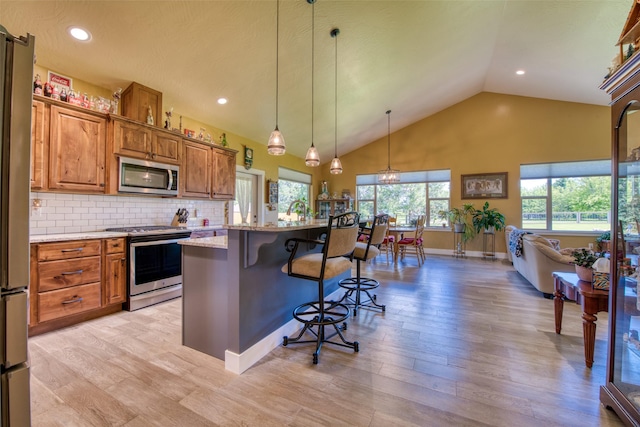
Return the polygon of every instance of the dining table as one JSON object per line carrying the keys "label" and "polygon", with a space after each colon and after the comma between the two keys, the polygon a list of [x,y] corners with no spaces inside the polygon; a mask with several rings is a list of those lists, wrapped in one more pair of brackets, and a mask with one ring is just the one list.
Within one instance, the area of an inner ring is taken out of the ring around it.
{"label": "dining table", "polygon": [[416,231],[416,227],[404,226],[396,226],[394,227],[390,227],[388,231],[390,236],[394,236],[393,253],[393,258],[395,264],[398,260],[399,250],[399,246],[397,242],[404,238],[405,233],[411,233]]}

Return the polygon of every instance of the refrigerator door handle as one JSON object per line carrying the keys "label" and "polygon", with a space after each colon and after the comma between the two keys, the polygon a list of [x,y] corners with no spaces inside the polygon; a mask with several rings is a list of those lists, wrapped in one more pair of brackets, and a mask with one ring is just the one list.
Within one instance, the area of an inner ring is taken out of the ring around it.
{"label": "refrigerator door handle", "polygon": [[0,411],[2,416],[1,426],[31,426],[30,411],[30,388],[29,367],[25,364],[2,374],[1,381],[2,411]]}
{"label": "refrigerator door handle", "polygon": [[27,342],[28,329],[27,320],[27,292],[20,292],[15,294],[5,295],[0,306],[0,315],[6,326],[4,330],[0,330],[0,356],[2,359],[0,362],[4,369],[26,362],[28,357]]}
{"label": "refrigerator door handle", "polygon": [[11,88],[9,93],[4,93],[3,117],[0,124],[2,147],[3,153],[0,183],[0,194],[2,206],[0,210],[0,223],[2,238],[0,252],[2,274],[0,286],[5,290],[10,290],[27,287],[29,283],[29,260],[30,256],[29,233],[30,162],[31,126],[34,54],[34,37],[30,34],[24,39],[5,44],[7,65],[5,69],[3,85]]}

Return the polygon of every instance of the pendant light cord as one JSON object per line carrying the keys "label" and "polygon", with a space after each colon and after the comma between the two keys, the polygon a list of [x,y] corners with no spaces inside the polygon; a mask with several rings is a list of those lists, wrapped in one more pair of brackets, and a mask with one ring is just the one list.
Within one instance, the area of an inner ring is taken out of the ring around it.
{"label": "pendant light cord", "polygon": [[337,57],[338,59],[337,50],[337,37],[339,33],[339,29],[334,29],[331,34],[335,39],[335,87],[334,91],[335,105],[334,113],[335,111],[335,126],[334,133],[335,131],[334,139],[335,143],[334,148],[334,157],[337,158],[337,107],[338,103],[337,92],[337,80],[338,74]]}
{"label": "pendant light cord", "polygon": [[312,141],[311,145],[314,146],[314,63],[315,31],[315,0],[310,0],[312,5],[312,30],[311,28],[312,34],[312,59],[311,63],[312,67],[312,87],[311,104],[312,102],[311,111],[311,133]]}
{"label": "pendant light cord", "polygon": [[279,86],[279,0],[277,0],[277,6],[276,29],[276,129],[278,129],[278,114],[279,106],[278,102]]}
{"label": "pendant light cord", "polygon": [[385,113],[388,115],[388,167],[389,171],[391,169],[390,164],[390,116],[391,110],[389,110]]}

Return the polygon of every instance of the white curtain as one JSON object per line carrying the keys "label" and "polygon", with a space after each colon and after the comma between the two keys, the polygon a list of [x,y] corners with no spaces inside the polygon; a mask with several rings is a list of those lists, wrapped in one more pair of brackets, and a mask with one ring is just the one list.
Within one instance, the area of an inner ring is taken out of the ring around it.
{"label": "white curtain", "polygon": [[238,205],[241,217],[241,221],[244,223],[249,223],[249,209],[251,201],[252,195],[252,188],[251,190],[252,183],[251,178],[237,177],[236,182],[236,198]]}

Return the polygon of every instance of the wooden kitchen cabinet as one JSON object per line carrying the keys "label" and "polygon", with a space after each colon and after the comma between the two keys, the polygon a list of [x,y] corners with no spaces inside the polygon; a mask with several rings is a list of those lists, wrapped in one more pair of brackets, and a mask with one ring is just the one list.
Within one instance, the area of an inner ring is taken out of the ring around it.
{"label": "wooden kitchen cabinet", "polygon": [[47,107],[45,103],[34,99],[32,103],[31,140],[31,161],[30,181],[32,190],[38,190],[47,188],[47,163],[49,119]]}
{"label": "wooden kitchen cabinet", "polygon": [[235,151],[225,150],[214,147],[213,150],[212,190],[211,194],[213,199],[220,199],[229,200],[235,198],[236,159],[236,155]]}
{"label": "wooden kitchen cabinet", "polygon": [[104,256],[103,293],[104,297],[103,304],[107,305],[126,302],[126,285],[127,273],[126,250],[125,252],[126,242],[125,238],[113,238],[111,239],[104,239]]}
{"label": "wooden kitchen cabinet", "polygon": [[124,238],[116,239],[91,239],[31,244],[31,256],[29,296],[30,300],[29,327],[29,335],[36,335],[121,310],[123,304],[116,304],[126,301],[126,262],[120,260],[125,257],[126,247]]}
{"label": "wooden kitchen cabinet", "polygon": [[162,92],[158,91],[135,82],[133,82],[122,94],[122,115],[146,124],[149,111],[149,107],[151,107],[151,111],[154,121],[153,125],[159,127],[163,127],[162,116]]}
{"label": "wooden kitchen cabinet", "polygon": [[170,132],[158,130],[146,125],[139,124],[125,119],[113,118],[112,123],[113,128],[111,132],[112,136],[113,153],[124,156],[164,163],[179,164],[179,159],[180,147],[182,139],[180,135]]}
{"label": "wooden kitchen cabinet", "polygon": [[183,150],[181,174],[182,188],[181,195],[184,197],[210,198],[211,192],[211,183],[212,147],[187,140],[183,140]]}
{"label": "wooden kitchen cabinet", "polygon": [[32,262],[37,263],[31,271],[37,275],[31,278],[30,291],[30,296],[32,311],[31,322],[38,324],[99,308],[101,306],[100,293],[101,250],[100,240],[79,240],[32,245]]}
{"label": "wooden kitchen cabinet", "polygon": [[180,151],[182,140],[181,135],[157,130],[152,133],[152,160],[155,161],[164,163],[179,164],[180,160]]}
{"label": "wooden kitchen cabinet", "polygon": [[126,156],[148,160],[151,152],[151,131],[149,128],[136,123],[113,118],[112,122],[113,130],[113,149],[114,153]]}
{"label": "wooden kitchen cabinet", "polygon": [[106,119],[96,114],[92,114],[51,105],[50,124],[49,159],[49,189],[62,190],[73,192],[78,191],[89,193],[104,193],[105,177]]}

